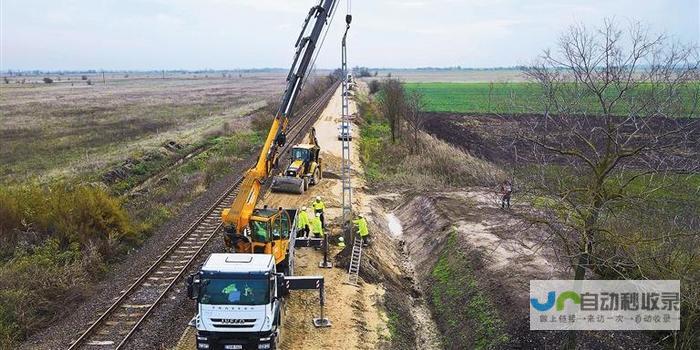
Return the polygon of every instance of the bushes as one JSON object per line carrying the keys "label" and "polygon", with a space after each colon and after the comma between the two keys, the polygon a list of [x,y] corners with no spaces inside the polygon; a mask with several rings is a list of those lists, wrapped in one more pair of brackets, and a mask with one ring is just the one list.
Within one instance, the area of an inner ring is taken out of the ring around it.
{"label": "bushes", "polygon": [[274,118],[274,114],[269,114],[262,112],[264,113],[257,113],[252,117],[251,122],[251,126],[253,130],[257,133],[261,135],[266,135],[268,132],[272,124]]}
{"label": "bushes", "polygon": [[0,269],[0,348],[10,348],[29,332],[53,320],[82,295],[84,285],[105,273],[105,259],[115,256],[132,243],[138,241],[140,237],[123,209],[119,200],[112,197],[102,189],[86,185],[71,186],[63,184],[47,186],[29,185],[0,187],[0,251],[2,262]]}
{"label": "bushes", "polygon": [[391,134],[388,122],[381,117],[371,101],[359,99],[359,107],[363,122],[360,129],[360,157],[364,166],[366,179],[370,185],[395,187],[418,190],[428,188],[452,188],[476,185],[495,185],[498,178],[503,176],[502,171],[490,163],[472,156],[452,146],[441,140],[425,134],[420,135],[420,145],[416,154],[411,154],[404,140],[395,144],[390,143]]}
{"label": "bushes", "polygon": [[381,83],[377,80],[373,80],[368,83],[369,94],[372,95],[376,93],[380,90],[381,86]]}
{"label": "bushes", "polygon": [[31,185],[13,186],[0,189],[0,241],[1,245],[0,256],[14,255],[16,247],[29,247],[39,244],[49,237],[55,239],[64,247],[72,243],[78,243],[80,247],[95,246],[103,256],[110,256],[115,254],[121,243],[132,243],[139,240],[139,236],[126,213],[121,206],[121,201],[111,196],[102,189],[87,185],[72,185],[58,184],[46,186]]}
{"label": "bushes", "polygon": [[101,258],[94,249],[81,250],[76,242],[62,249],[57,239],[50,239],[41,245],[30,250],[18,250],[13,258],[0,268],[0,341],[6,345],[22,338],[28,332],[56,319],[73,301],[82,297],[85,284],[93,280],[93,276],[104,273],[104,265]]}
{"label": "bushes", "polygon": [[105,270],[105,260],[115,256],[128,246],[140,239],[139,235],[121,206],[121,202],[108,194],[102,189],[86,185],[71,186],[63,184],[44,186],[31,184],[20,186],[11,186],[0,189],[0,233],[2,261],[0,272],[0,347],[9,348],[31,331],[53,320],[75,301],[81,297],[86,284],[101,276]]}

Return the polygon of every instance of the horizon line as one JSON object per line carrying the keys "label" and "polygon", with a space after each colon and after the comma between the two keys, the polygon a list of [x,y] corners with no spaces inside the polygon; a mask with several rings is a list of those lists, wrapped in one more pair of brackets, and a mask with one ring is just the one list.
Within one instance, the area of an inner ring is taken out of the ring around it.
{"label": "horizon line", "polygon": [[[92,68],[88,69],[9,69],[2,68],[0,72],[3,76],[8,74],[29,73],[45,74],[56,73],[61,74],[84,73],[158,73],[166,72],[185,73],[213,73],[236,72],[253,72],[276,71],[288,71],[288,68],[276,67],[257,67],[253,68],[212,69],[208,68],[198,69],[96,69]],[[372,71],[396,71],[419,70],[463,70],[467,71],[480,70],[518,70],[522,68],[520,64],[515,66],[477,67],[447,66],[405,67],[364,67],[360,66],[352,67],[351,70],[360,69],[366,69]],[[334,71],[340,68],[318,68],[314,71]]]}

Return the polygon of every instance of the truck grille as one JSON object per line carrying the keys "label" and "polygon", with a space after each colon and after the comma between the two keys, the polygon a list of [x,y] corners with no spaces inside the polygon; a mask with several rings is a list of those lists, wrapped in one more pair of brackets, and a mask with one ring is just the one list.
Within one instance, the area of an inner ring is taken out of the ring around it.
{"label": "truck grille", "polygon": [[223,328],[249,328],[255,326],[256,319],[211,319],[214,327]]}

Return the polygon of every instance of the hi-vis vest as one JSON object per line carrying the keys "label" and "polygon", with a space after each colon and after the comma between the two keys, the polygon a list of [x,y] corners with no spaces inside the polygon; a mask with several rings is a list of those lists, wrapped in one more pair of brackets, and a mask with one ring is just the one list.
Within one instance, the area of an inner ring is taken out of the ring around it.
{"label": "hi-vis vest", "polygon": [[353,223],[357,225],[360,236],[360,237],[364,237],[368,235],[368,226],[367,222],[365,218],[360,218],[358,219],[353,221]]}
{"label": "hi-vis vest", "polygon": [[324,234],[321,221],[319,217],[315,216],[311,219],[311,226],[310,224],[311,232],[313,233],[317,233],[321,235],[322,236],[324,236]]}
{"label": "hi-vis vest", "polygon": [[325,205],[323,201],[315,201],[312,203],[312,207],[313,207],[315,211],[321,210],[322,212],[325,208]]}
{"label": "hi-vis vest", "polygon": [[298,216],[297,224],[297,228],[301,228],[300,229],[305,227],[305,225],[310,225],[308,214],[306,211],[301,211]]}

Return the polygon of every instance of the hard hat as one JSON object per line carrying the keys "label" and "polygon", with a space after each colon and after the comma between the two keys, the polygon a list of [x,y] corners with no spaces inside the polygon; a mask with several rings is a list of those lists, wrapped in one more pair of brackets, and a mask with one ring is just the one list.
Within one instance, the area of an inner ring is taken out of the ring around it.
{"label": "hard hat", "polygon": [[316,196],[316,200],[319,201],[321,200],[321,197],[320,196]]}
{"label": "hard hat", "polygon": [[318,212],[316,213],[315,214],[316,217],[320,217],[321,213]]}
{"label": "hard hat", "polygon": [[339,242],[344,242],[344,238],[342,236],[338,238]]}
{"label": "hard hat", "polygon": [[362,213],[358,213],[358,217],[362,218],[363,217],[364,217]]}
{"label": "hard hat", "polygon": [[301,209],[302,211],[306,211],[307,209],[306,205],[305,207],[304,205]]}

